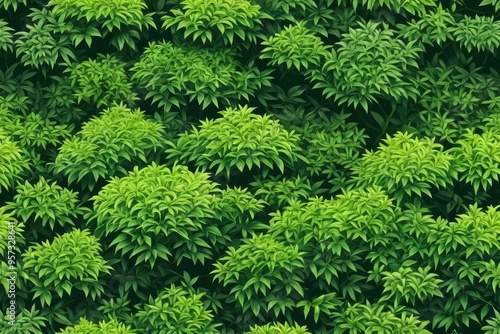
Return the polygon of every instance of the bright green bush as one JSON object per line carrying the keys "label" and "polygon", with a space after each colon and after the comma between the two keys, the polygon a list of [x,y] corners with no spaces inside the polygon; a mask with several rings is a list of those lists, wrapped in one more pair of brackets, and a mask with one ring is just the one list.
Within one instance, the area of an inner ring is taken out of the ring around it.
{"label": "bright green bush", "polygon": [[432,198],[431,188],[438,187],[443,188],[450,184],[459,176],[452,155],[444,150],[443,145],[435,143],[433,139],[427,138],[419,139],[410,134],[398,132],[393,136],[388,136],[376,151],[369,151],[363,155],[358,164],[353,165],[352,169],[358,186],[378,185],[386,188],[399,204],[408,196],[416,195],[420,197],[423,193]]}
{"label": "bright green bush", "polygon": [[229,179],[232,172],[250,170],[255,166],[260,169],[264,176],[272,169],[276,167],[283,173],[286,167],[291,168],[298,159],[304,159],[300,154],[300,149],[296,144],[300,138],[292,131],[287,131],[280,125],[279,121],[273,120],[268,116],[262,116],[252,113],[256,109],[246,106],[240,106],[236,109],[229,108],[219,113],[223,116],[215,120],[203,120],[199,130],[193,126],[192,130],[179,136],[174,148],[167,150],[170,154],[168,159],[187,163],[192,162],[204,171],[214,169],[216,175],[222,173]]}
{"label": "bright green bush", "polygon": [[292,327],[287,324],[277,323],[268,324],[261,326],[255,326],[250,328],[250,330],[244,334],[311,334],[305,326],[300,326],[296,324]]}
{"label": "bright green bush", "polygon": [[495,20],[495,16],[488,17],[476,15],[474,18],[466,16],[461,20],[457,22],[457,26],[450,29],[453,34],[455,40],[470,53],[473,49],[481,51],[488,51],[492,53],[495,53],[500,45],[500,34],[499,30],[500,26],[500,21]]}
{"label": "bright green bush", "polygon": [[181,3],[181,9],[172,9],[171,14],[162,17],[164,28],[171,28],[173,33],[175,33],[180,30],[184,30],[183,39],[189,37],[196,41],[200,39],[203,44],[212,43],[216,44],[232,45],[235,37],[244,41],[247,40],[256,44],[256,39],[261,36],[258,31],[263,19],[271,19],[271,17],[260,12],[260,6],[249,1],[245,0],[183,0]]}
{"label": "bright green bush", "polygon": [[27,181],[23,184],[19,184],[16,189],[17,193],[14,197],[14,202],[8,202],[5,207],[25,222],[29,222],[31,231],[36,233],[45,231],[44,228],[50,227],[51,232],[58,226],[75,225],[73,220],[85,212],[79,206],[79,200],[76,193],[70,190],[62,188],[55,182],[50,183],[42,177],[35,185]]}
{"label": "bright green bush", "polygon": [[314,84],[314,88],[322,88],[324,98],[333,97],[340,104],[352,105],[356,107],[360,104],[366,111],[370,110],[367,104],[376,102],[380,97],[398,102],[402,99],[411,99],[416,100],[417,91],[408,78],[411,77],[411,70],[418,67],[416,60],[421,49],[414,41],[406,42],[396,37],[396,31],[387,27],[379,27],[380,23],[370,21],[365,24],[358,22],[359,28],[351,29],[345,34],[337,45],[326,57],[322,69],[311,71],[311,79]]}
{"label": "bright green bush", "polygon": [[42,328],[46,328],[46,318],[39,315],[40,311],[36,309],[34,304],[31,309],[24,309],[17,315],[15,320],[16,326],[12,326],[12,325],[8,323],[6,315],[3,314],[4,310],[0,310],[0,328],[2,328],[2,332],[6,334],[37,334],[43,332]]}
{"label": "bright green bush", "polygon": [[263,86],[270,86],[269,77],[270,70],[261,71],[250,62],[246,67],[241,64],[234,58],[234,52],[229,49],[205,49],[192,46],[177,46],[169,42],[157,43],[151,42],[139,60],[130,71],[134,72],[132,78],[139,86],[146,89],[147,93],[146,98],[162,107],[167,111],[174,106],[186,106],[188,102],[196,101],[202,110],[211,105],[218,107],[221,101],[226,105],[231,105],[243,98],[248,100],[250,95]]}
{"label": "bright green bush", "polygon": [[208,175],[200,172],[192,173],[186,167],[178,165],[170,169],[165,166],[155,164],[141,169],[136,168],[123,178],[114,178],[93,198],[93,212],[87,217],[96,222],[95,234],[100,237],[110,236],[110,246],[123,255],[135,259],[136,264],[147,262],[150,268],[154,268],[156,261],[160,259],[179,263],[185,258],[195,263],[199,262],[204,263],[207,259],[211,259],[219,243],[224,244],[225,238],[213,220],[215,214],[212,206],[217,190],[217,184],[208,180]]}
{"label": "bright green bush", "polygon": [[294,67],[298,70],[302,68],[307,69],[312,66],[319,67],[328,52],[320,38],[316,37],[306,26],[306,22],[302,21],[286,27],[280,32],[261,43],[265,48],[262,50],[261,59],[270,59],[269,63],[271,66],[285,64],[287,69]]}
{"label": "bright green bush", "polygon": [[109,107],[115,102],[126,101],[130,103],[137,99],[136,95],[132,91],[132,83],[130,82],[125,69],[125,63],[113,56],[99,54],[96,60],[90,59],[80,63],[74,63],[64,71],[69,74],[69,79],[71,82],[71,86],[74,91],[73,95],[77,98],[79,104],[82,100],[88,103],[96,104],[98,108],[105,106]]}
{"label": "bright green bush", "polygon": [[101,256],[101,246],[95,237],[87,230],[74,229],[73,231],[54,238],[52,242],[46,241],[31,247],[21,256],[24,262],[23,268],[29,274],[29,279],[33,285],[33,298],[39,298],[42,308],[45,304],[50,306],[55,294],[61,299],[65,295],[71,295],[73,289],[83,291],[86,297],[90,295],[94,300],[103,293],[103,283],[97,279],[104,274],[109,274],[111,268]]}
{"label": "bright green bush", "polygon": [[204,295],[203,293],[196,293],[171,284],[170,288],[166,288],[155,298],[150,297],[148,303],[142,306],[136,314],[135,319],[138,334],[158,334],[162,333],[169,334],[189,334],[193,333],[206,334],[218,334],[217,325],[213,323],[213,316],[211,312],[204,307],[202,299]]}
{"label": "bright green bush", "polygon": [[115,319],[107,322],[102,321],[97,324],[89,321],[85,318],[81,318],[78,324],[69,328],[67,327],[63,330],[56,334],[100,334],[104,333],[115,334],[134,334],[137,332],[131,329],[130,327],[120,323]]}
{"label": "bright green bush", "polygon": [[128,108],[123,104],[118,104],[106,109],[100,116],[94,117],[84,125],[77,135],[71,139],[67,140],[61,145],[53,166],[54,171],[67,177],[69,183],[80,182],[82,188],[92,190],[98,181],[112,176],[125,175],[127,171],[126,162],[137,164],[141,162],[146,163],[156,160],[160,153],[161,149],[165,147],[164,133],[162,125],[145,118],[144,113],[138,109],[133,110]]}
{"label": "bright green bush", "polygon": [[30,167],[27,160],[19,147],[18,143],[11,141],[9,137],[8,138],[4,129],[0,127],[0,193],[2,192],[2,188],[6,190],[12,189],[17,181],[21,180],[21,173]]}

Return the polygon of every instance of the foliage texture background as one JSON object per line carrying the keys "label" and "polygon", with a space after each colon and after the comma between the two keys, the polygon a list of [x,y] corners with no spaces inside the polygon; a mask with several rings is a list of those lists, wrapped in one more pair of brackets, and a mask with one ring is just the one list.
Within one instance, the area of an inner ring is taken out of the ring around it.
{"label": "foliage texture background", "polygon": [[[0,328],[2,333],[270,334],[447,333],[500,334],[500,1],[433,0],[0,0],[0,290]],[[10,221],[16,225],[16,326],[8,325],[8,284],[7,237]]]}

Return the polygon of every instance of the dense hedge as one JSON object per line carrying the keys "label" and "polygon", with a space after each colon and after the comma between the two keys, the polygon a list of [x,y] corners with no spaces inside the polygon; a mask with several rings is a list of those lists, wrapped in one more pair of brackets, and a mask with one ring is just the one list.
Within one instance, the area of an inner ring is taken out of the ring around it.
{"label": "dense hedge", "polygon": [[[5,333],[333,334],[382,333],[500,333],[500,1],[434,0],[49,0],[0,0],[0,279],[0,332]],[[15,304],[15,322],[8,308]]]}

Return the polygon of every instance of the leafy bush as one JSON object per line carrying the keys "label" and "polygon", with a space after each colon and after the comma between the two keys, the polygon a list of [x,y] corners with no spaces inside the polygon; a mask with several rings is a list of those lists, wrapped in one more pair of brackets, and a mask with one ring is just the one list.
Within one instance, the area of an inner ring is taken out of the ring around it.
{"label": "leafy bush", "polygon": [[181,3],[181,9],[173,9],[171,12],[172,16],[168,15],[162,17],[164,28],[171,28],[173,33],[182,29],[184,30],[184,39],[190,37],[194,40],[200,40],[204,44],[209,43],[229,45],[233,44],[235,36],[244,41],[246,40],[255,43],[258,36],[258,27],[262,24],[261,19],[270,19],[271,17],[260,12],[260,6],[249,1],[245,0],[183,0]]}
{"label": "leafy bush", "polygon": [[122,255],[136,258],[135,263],[147,262],[152,269],[158,259],[180,263],[185,257],[195,263],[211,259],[219,243],[224,244],[224,239],[217,225],[211,221],[215,214],[211,206],[217,193],[216,184],[208,180],[208,175],[200,172],[192,173],[186,167],[177,165],[170,169],[165,166],[154,164],[139,170],[136,166],[126,177],[112,179],[96,196],[92,197],[94,210],[88,217],[97,223],[95,234],[100,237],[110,235],[110,246],[114,246],[116,252],[120,251]]}
{"label": "leafy bush", "polygon": [[24,309],[17,315],[15,320],[16,326],[13,326],[5,319],[9,319],[3,314],[3,310],[0,311],[0,326],[5,334],[36,334],[44,331],[41,329],[46,327],[46,318],[39,315],[40,311],[35,308],[33,305],[31,309]]}
{"label": "leafy bush", "polygon": [[84,292],[86,297],[90,294],[93,300],[104,292],[102,282],[97,281],[102,274],[109,274],[111,268],[100,254],[101,246],[95,237],[87,230],[74,229],[73,231],[56,237],[52,242],[46,241],[31,247],[23,254],[24,268],[27,272],[30,280],[33,285],[34,298],[40,297],[42,308],[44,304],[51,305],[54,292],[62,299],[64,294],[71,295],[73,288]]}
{"label": "leafy bush", "polygon": [[118,102],[123,101],[133,102],[137,97],[132,92],[132,84],[129,80],[125,70],[125,63],[113,56],[100,54],[96,60],[90,59],[81,63],[75,64],[65,70],[65,72],[70,73],[69,77],[74,94],[79,104],[82,100],[88,103],[96,104],[98,108],[104,106],[111,106],[114,101]]}
{"label": "leafy bush", "polygon": [[131,329],[130,327],[120,323],[115,319],[107,322],[103,321],[99,322],[99,325],[88,321],[85,317],[80,319],[78,325],[66,328],[56,334],[98,334],[102,333],[117,334],[134,334],[137,332]]}
{"label": "leafy bush", "polygon": [[6,135],[2,128],[0,128],[0,193],[2,192],[2,188],[8,190],[14,188],[15,182],[21,179],[21,173],[29,167],[28,160],[27,160],[16,142],[11,141]]}
{"label": "leafy bush", "polygon": [[272,324],[268,324],[261,326],[255,326],[250,328],[250,330],[244,334],[310,334],[310,333],[305,326],[300,326],[296,323],[293,327],[286,324],[274,323]]}
{"label": "leafy bush", "polygon": [[480,51],[489,51],[494,54],[500,45],[500,33],[498,32],[500,25],[500,21],[496,21],[494,17],[488,17],[476,15],[475,19],[468,16],[466,16],[461,20],[456,23],[457,26],[450,29],[453,34],[456,41],[469,52],[471,52],[473,48]]}
{"label": "leafy bush", "polygon": [[[365,7],[369,10],[376,10],[380,7],[386,7],[392,10],[397,13],[402,13],[407,12],[413,15],[424,16],[427,14],[427,7],[436,7],[436,4],[434,0],[412,0],[408,1],[402,0],[363,0],[352,3],[355,9],[359,3],[360,4]],[[340,3],[343,3],[347,1],[341,0],[336,0]]]}
{"label": "leafy bush", "polygon": [[246,67],[235,60],[233,52],[228,49],[209,50],[196,47],[176,46],[169,42],[157,43],[151,42],[139,61],[132,68],[133,80],[148,91],[146,98],[149,98],[167,111],[173,106],[186,106],[188,102],[195,100],[203,110],[213,103],[217,108],[222,100],[227,106],[243,98],[247,98],[262,86],[270,86],[269,77],[270,70],[260,72],[257,67],[252,66],[252,62]]}
{"label": "leafy bush", "polygon": [[29,222],[31,232],[35,232],[35,239],[37,232],[44,232],[47,224],[52,232],[56,227],[68,225],[75,226],[73,220],[85,212],[79,206],[79,200],[76,193],[61,187],[54,182],[50,183],[42,177],[34,186],[27,181],[23,184],[19,184],[16,189],[17,193],[14,197],[14,202],[8,202],[5,207],[25,222]]}
{"label": "leafy bush", "polygon": [[380,23],[370,21],[365,24],[358,22],[360,28],[350,29],[349,33],[344,34],[340,42],[336,43],[338,47],[326,55],[325,62],[320,70],[311,70],[311,80],[316,83],[313,88],[323,88],[323,95],[327,98],[332,96],[341,104],[346,103],[355,107],[360,105],[368,112],[368,103],[377,101],[380,97],[390,100],[399,101],[403,98],[416,100],[417,92],[409,80],[411,68],[418,68],[416,61],[421,48],[415,45],[415,41],[406,42],[396,37],[396,31],[387,27],[380,29]]}
{"label": "leafy bush", "polygon": [[255,166],[261,169],[264,176],[276,165],[283,174],[285,166],[290,167],[300,158],[300,149],[295,145],[300,138],[292,131],[286,131],[278,121],[271,120],[269,116],[262,116],[253,114],[254,109],[247,106],[240,106],[236,109],[229,108],[220,112],[222,118],[203,121],[199,130],[195,127],[190,131],[180,135],[174,148],[167,150],[170,154],[168,159],[183,162],[193,162],[204,171],[217,167],[215,174],[219,174],[223,172],[228,179],[235,168],[241,172],[246,169],[250,170]]}
{"label": "leafy bush", "polygon": [[442,145],[429,138],[418,139],[407,133],[398,132],[393,136],[388,136],[376,151],[370,151],[365,153],[359,164],[355,164],[352,168],[357,185],[363,186],[376,184],[385,187],[400,204],[406,196],[416,195],[420,197],[422,192],[432,198],[431,187],[445,187],[458,177],[456,168],[453,163],[453,156],[444,150]]}
{"label": "leafy bush", "polygon": [[74,138],[65,141],[61,147],[53,165],[55,173],[61,173],[67,177],[70,184],[76,181],[81,183],[83,189],[93,189],[98,180],[114,176],[126,174],[126,162],[137,164],[141,161],[147,163],[156,159],[160,153],[159,149],[165,147],[164,132],[161,124],[146,119],[143,112],[139,109],[131,110],[123,104],[119,104],[106,109],[99,117],[95,117],[84,125],[81,130]]}
{"label": "leafy bush", "polygon": [[136,326],[139,334],[157,334],[161,333],[172,334],[183,333],[216,334],[220,333],[217,329],[217,325],[213,323],[213,316],[209,310],[205,309],[202,299],[204,294],[192,292],[172,284],[169,288],[165,288],[154,300],[151,296],[148,303],[141,307],[135,317]]}
{"label": "leafy bush", "polygon": [[262,42],[265,47],[262,51],[261,59],[269,59],[269,65],[277,65],[286,64],[287,69],[294,67],[299,71],[302,66],[305,70],[312,66],[319,67],[323,58],[327,54],[326,49],[321,39],[315,36],[306,26],[305,22],[301,21],[293,25],[286,27],[279,33]]}

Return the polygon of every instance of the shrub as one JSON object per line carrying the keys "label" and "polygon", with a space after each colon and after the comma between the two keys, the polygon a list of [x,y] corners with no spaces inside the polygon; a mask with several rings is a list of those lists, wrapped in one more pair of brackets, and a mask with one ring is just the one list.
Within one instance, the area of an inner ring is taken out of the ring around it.
{"label": "shrub", "polygon": [[30,167],[27,160],[16,142],[11,141],[9,137],[7,137],[5,131],[0,126],[0,193],[2,192],[2,188],[6,190],[12,189],[17,181],[21,179],[21,173]]}
{"label": "shrub", "polygon": [[17,193],[14,197],[14,202],[8,202],[5,207],[30,225],[30,232],[35,232],[35,238],[37,238],[36,233],[41,232],[47,234],[44,228],[48,225],[52,231],[58,226],[75,225],[73,220],[84,212],[79,206],[79,200],[76,193],[70,190],[62,188],[55,182],[50,183],[42,176],[39,181],[33,185],[27,181],[23,184],[19,184],[16,189]]}
{"label": "shrub", "polygon": [[99,334],[103,333],[116,334],[134,334],[137,332],[130,327],[120,323],[115,319],[113,319],[107,322],[103,321],[99,322],[99,324],[96,324],[87,320],[85,317],[82,317],[77,325],[71,327],[67,327],[63,330],[56,334]]}
{"label": "shrub", "polygon": [[327,52],[327,50],[320,38],[316,37],[306,26],[306,22],[302,21],[286,27],[280,32],[261,43],[265,47],[261,53],[260,59],[270,59],[269,63],[271,66],[285,64],[287,69],[294,67],[299,71],[302,67],[307,70],[310,66],[319,67],[323,59]]}
{"label": "shrub", "polygon": [[136,258],[135,264],[147,262],[152,269],[158,259],[180,263],[185,257],[195,263],[202,262],[213,257],[219,243],[224,244],[224,239],[217,225],[212,222],[215,213],[211,206],[217,191],[216,184],[208,180],[208,175],[200,172],[192,173],[186,167],[177,165],[170,169],[165,166],[154,164],[139,170],[137,167],[124,178],[113,178],[96,196],[92,197],[94,210],[87,217],[97,222],[95,232],[98,237],[110,235],[110,247],[114,246],[115,252],[120,251],[122,255]]}
{"label": "shrub", "polygon": [[4,20],[0,19],[0,50],[4,50],[7,54],[8,51],[13,52],[13,45],[14,45],[12,32],[14,31]]}
{"label": "shrub", "polygon": [[47,319],[44,317],[39,315],[40,311],[36,309],[34,305],[29,309],[24,309],[17,314],[15,320],[15,325],[13,326],[8,323],[6,313],[5,316],[2,309],[0,312],[0,327],[2,328],[2,332],[6,334],[37,334],[43,332],[42,328],[45,328]]}
{"label": "shrub", "polygon": [[450,30],[453,34],[455,41],[456,41],[470,53],[473,49],[480,51],[488,51],[492,53],[495,53],[500,45],[500,33],[498,32],[500,27],[500,21],[496,21],[493,16],[488,17],[476,15],[477,16],[473,18],[466,16],[455,24],[458,26],[450,28]]}
{"label": "shrub", "polygon": [[360,162],[354,165],[352,169],[355,175],[354,179],[359,186],[375,185],[384,186],[400,204],[406,196],[411,196],[415,194],[420,197],[422,192],[432,198],[431,187],[445,187],[458,177],[452,155],[444,150],[443,145],[435,143],[433,139],[427,138],[418,139],[407,133],[398,132],[393,136],[388,136],[376,151],[370,151],[364,154]]}
{"label": "shrub", "polygon": [[308,331],[306,326],[300,326],[295,323],[295,325],[291,326],[287,324],[277,323],[271,323],[273,324],[268,324],[260,326],[255,326],[250,328],[250,330],[244,334],[312,334]]}
{"label": "shrub", "polygon": [[134,82],[147,91],[146,97],[167,111],[174,107],[186,106],[188,102],[195,100],[200,106],[200,110],[214,104],[217,108],[222,101],[226,105],[231,105],[243,98],[248,99],[255,91],[263,86],[270,86],[269,77],[270,70],[261,71],[250,62],[246,67],[241,64],[234,58],[234,53],[228,49],[219,49],[215,50],[184,46],[176,46],[169,42],[158,43],[152,42],[141,57],[139,62],[135,63],[132,69]]}
{"label": "shrub", "polygon": [[113,102],[126,101],[130,103],[137,99],[134,93],[132,93],[132,83],[130,82],[125,69],[125,63],[113,56],[99,54],[96,60],[89,59],[80,63],[74,63],[63,72],[70,73],[69,78],[71,82],[71,86],[74,91],[73,95],[77,98],[79,104],[82,100],[88,103],[96,104],[98,108],[105,106],[111,106]]}
{"label": "shrub", "polygon": [[217,325],[212,323],[214,317],[209,310],[205,309],[202,299],[205,293],[196,293],[171,284],[170,288],[166,288],[155,298],[150,297],[148,303],[140,307],[135,317],[136,326],[139,334],[158,334],[162,333],[169,334],[188,334],[192,333],[207,334],[218,334]]}
{"label": "shrub", "polygon": [[223,172],[228,179],[236,167],[239,172],[243,172],[247,169],[251,170],[254,166],[260,168],[264,176],[276,165],[283,174],[286,167],[291,167],[300,158],[304,159],[300,154],[300,150],[296,145],[299,138],[294,132],[285,130],[278,121],[273,120],[268,116],[262,116],[253,114],[254,109],[247,106],[240,106],[236,109],[228,108],[220,113],[222,117],[215,120],[209,120],[203,121],[199,130],[193,126],[192,132],[186,132],[179,136],[174,148],[167,150],[170,154],[168,159],[187,163],[192,161],[204,171],[217,167],[215,171],[216,175]]}
{"label": "shrub", "polygon": [[67,177],[70,185],[76,181],[81,183],[83,189],[93,190],[98,180],[114,176],[126,174],[126,162],[137,164],[141,162],[146,163],[153,161],[159,156],[160,151],[166,144],[163,138],[165,136],[162,125],[156,122],[146,119],[143,112],[139,109],[131,110],[122,103],[109,108],[86,123],[75,137],[65,141],[61,147],[53,165],[55,173],[61,173]]}
{"label": "shrub", "polygon": [[247,40],[256,44],[256,38],[261,36],[258,32],[258,27],[262,24],[261,19],[269,19],[273,18],[260,12],[260,6],[249,1],[245,0],[183,0],[181,3],[181,9],[175,9],[171,10],[171,16],[167,15],[162,17],[164,28],[171,28],[173,33],[179,30],[184,30],[184,39],[191,38],[194,40],[200,40],[204,44],[208,43],[232,45],[235,36],[243,41]]}
{"label": "shrub", "polygon": [[42,307],[46,304],[50,306],[55,292],[61,299],[64,294],[71,295],[73,288],[84,292],[86,297],[90,295],[94,300],[104,292],[102,282],[97,281],[102,274],[109,274],[111,267],[107,265],[105,261],[100,254],[101,246],[95,237],[87,230],[74,229],[73,231],[56,237],[52,242],[46,241],[30,247],[22,256],[24,263],[24,269],[29,274],[29,279],[34,286],[32,290],[34,293],[33,298],[39,297]]}
{"label": "shrub", "polygon": [[360,105],[368,112],[368,103],[375,102],[381,97],[391,101],[399,101],[403,98],[416,100],[417,92],[408,78],[411,78],[410,69],[418,67],[416,60],[422,49],[415,45],[415,41],[406,42],[396,37],[396,31],[386,27],[379,29],[380,23],[370,21],[365,24],[358,22],[359,28],[351,28],[348,33],[344,34],[340,42],[336,43],[338,47],[327,54],[322,69],[310,71],[310,78],[315,83],[314,88],[322,88],[324,98],[334,97],[340,105],[346,103],[355,107]]}

